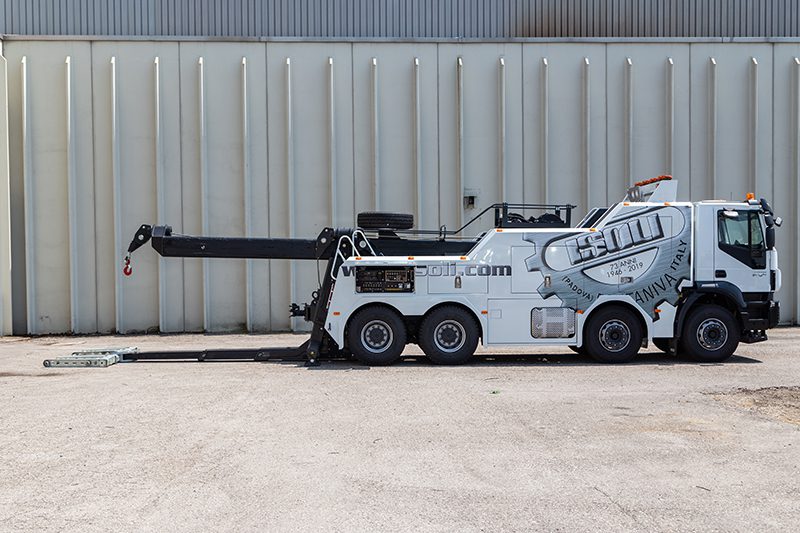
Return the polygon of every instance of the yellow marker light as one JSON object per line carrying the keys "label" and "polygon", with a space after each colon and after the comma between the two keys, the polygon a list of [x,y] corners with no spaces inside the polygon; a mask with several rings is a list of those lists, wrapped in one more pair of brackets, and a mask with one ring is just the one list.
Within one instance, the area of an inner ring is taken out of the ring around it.
{"label": "yellow marker light", "polygon": [[481,313],[482,315],[486,315],[488,314],[488,310],[482,310]]}
{"label": "yellow marker light", "polygon": [[746,200],[754,200],[755,198],[755,197],[754,193],[750,192],[749,191],[746,195]]}
{"label": "yellow marker light", "polygon": [[334,316],[340,316],[341,314],[341,312],[335,311],[333,313]]}

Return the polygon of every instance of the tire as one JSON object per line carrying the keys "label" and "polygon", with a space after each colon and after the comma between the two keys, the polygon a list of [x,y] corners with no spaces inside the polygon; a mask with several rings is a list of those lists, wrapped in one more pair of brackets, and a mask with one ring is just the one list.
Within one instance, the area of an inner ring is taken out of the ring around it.
{"label": "tire", "polygon": [[406,328],[401,316],[396,312],[388,308],[380,306],[369,306],[357,312],[348,323],[347,342],[347,348],[362,364],[370,366],[379,366],[390,365],[399,359],[405,347],[407,338]]}
{"label": "tire", "polygon": [[433,311],[424,318],[420,326],[418,334],[418,344],[433,363],[443,365],[456,365],[465,363],[472,357],[477,347],[480,334],[479,325],[471,313],[457,306],[443,306]]}
{"label": "tire", "polygon": [[667,354],[671,354],[672,352],[670,348],[670,343],[672,339],[664,338],[654,338],[653,343],[656,348]]}
{"label": "tire", "polygon": [[363,212],[358,214],[357,219],[357,225],[363,229],[390,229],[405,230],[413,228],[414,224],[414,219],[412,214],[381,212]]}
{"label": "tire", "polygon": [[623,363],[628,362],[634,358],[640,349],[643,335],[642,327],[638,316],[632,311],[624,307],[616,306],[609,306],[596,311],[590,316],[584,332],[584,345],[592,358],[601,363]]}
{"label": "tire", "polygon": [[685,353],[694,359],[701,362],[722,362],[731,356],[737,348],[740,340],[740,332],[738,324],[733,314],[723,307],[716,305],[703,305],[692,311],[684,326],[685,332],[682,336],[682,346]]}

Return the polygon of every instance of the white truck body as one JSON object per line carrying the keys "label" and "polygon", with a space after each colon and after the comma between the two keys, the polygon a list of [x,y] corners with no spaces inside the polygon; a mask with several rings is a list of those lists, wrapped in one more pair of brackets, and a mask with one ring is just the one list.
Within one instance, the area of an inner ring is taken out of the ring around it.
{"label": "white truck body", "polygon": [[[563,345],[583,347],[585,327],[595,310],[611,303],[633,309],[641,319],[644,340],[677,338],[678,309],[692,291],[723,287],[722,293],[733,292],[767,295],[769,303],[780,282],[776,249],[763,250],[764,265],[749,265],[726,252],[720,225],[758,223],[759,242],[764,242],[765,215],[755,201],[674,202],[676,182],[665,181],[648,186],[652,191],[645,196],[639,188],[631,190],[625,200],[613,205],[591,226],[572,228],[493,228],[478,238],[472,250],[462,256],[352,256],[343,261],[332,291],[325,330],[340,347],[346,346],[348,321],[359,310],[371,305],[387,306],[404,317],[422,317],[438,306],[450,304],[468,308],[480,325],[482,343],[487,346],[506,345]],[[748,243],[748,253],[756,254],[753,243]],[[747,226],[749,234],[756,235],[756,227]],[[377,282],[371,272],[381,273]]]}

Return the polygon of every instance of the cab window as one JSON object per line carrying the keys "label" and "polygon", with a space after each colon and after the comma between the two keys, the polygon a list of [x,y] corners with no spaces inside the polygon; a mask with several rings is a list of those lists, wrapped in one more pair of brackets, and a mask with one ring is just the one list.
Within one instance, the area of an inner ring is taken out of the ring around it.
{"label": "cab window", "polygon": [[766,267],[766,260],[764,240],[758,212],[753,210],[743,211],[720,210],[718,214],[719,242],[719,248],[726,253],[752,268],[762,269]]}

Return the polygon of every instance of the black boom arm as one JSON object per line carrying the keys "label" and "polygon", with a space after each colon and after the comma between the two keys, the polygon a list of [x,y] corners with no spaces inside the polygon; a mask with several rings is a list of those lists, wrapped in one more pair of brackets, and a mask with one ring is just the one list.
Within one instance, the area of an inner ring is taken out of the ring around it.
{"label": "black boom arm", "polygon": [[173,234],[171,226],[159,226],[141,225],[128,248],[128,256],[148,241],[152,241],[152,247],[161,255],[165,257],[284,259],[314,260],[329,259],[335,252],[335,239],[342,235],[349,234],[351,230],[335,230],[326,227],[316,239],[276,238],[249,238],[192,236]]}

